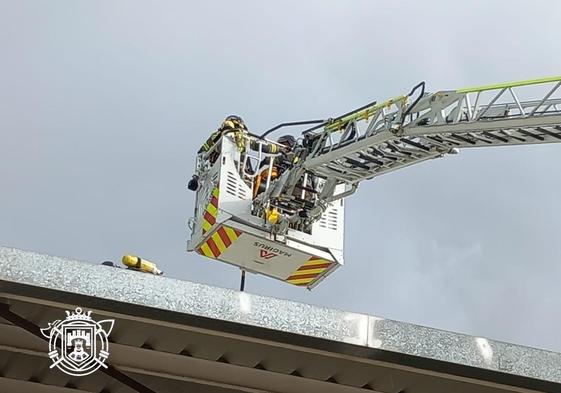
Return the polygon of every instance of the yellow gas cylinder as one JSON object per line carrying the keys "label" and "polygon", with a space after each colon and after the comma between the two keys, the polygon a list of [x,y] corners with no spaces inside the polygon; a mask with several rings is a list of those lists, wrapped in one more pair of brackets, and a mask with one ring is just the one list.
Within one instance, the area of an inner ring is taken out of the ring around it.
{"label": "yellow gas cylinder", "polygon": [[141,258],[137,256],[129,255],[124,255],[122,259],[123,264],[130,268],[136,269],[140,271],[154,274],[159,275],[163,274],[163,272],[157,268],[155,263]]}

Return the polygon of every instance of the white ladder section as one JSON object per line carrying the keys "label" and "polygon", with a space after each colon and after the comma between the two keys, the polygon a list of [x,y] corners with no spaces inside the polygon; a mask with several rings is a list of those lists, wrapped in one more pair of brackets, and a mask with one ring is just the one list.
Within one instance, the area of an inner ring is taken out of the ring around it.
{"label": "white ladder section", "polygon": [[542,79],[423,94],[414,104],[408,104],[409,96],[400,96],[333,121],[322,130],[310,135],[313,142],[312,151],[301,164],[301,168],[326,178],[336,179],[340,183],[355,185],[359,182],[430,159],[457,152],[458,148],[535,144],[561,142],[561,76]]}

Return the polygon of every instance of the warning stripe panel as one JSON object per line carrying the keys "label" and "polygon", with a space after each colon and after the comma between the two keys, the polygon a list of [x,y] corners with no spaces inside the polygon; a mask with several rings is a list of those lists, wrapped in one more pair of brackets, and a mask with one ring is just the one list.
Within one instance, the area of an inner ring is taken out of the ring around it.
{"label": "warning stripe panel", "polygon": [[225,231],[230,239],[236,239],[243,233],[238,230],[228,227],[224,227],[225,229]]}
{"label": "warning stripe panel", "polygon": [[292,277],[301,277],[307,275],[314,275],[314,276],[321,273],[326,269],[324,268],[320,268],[322,269],[313,269],[302,271],[299,270],[294,273],[287,279],[289,279]]}
{"label": "warning stripe panel", "polygon": [[225,245],[220,237],[216,231],[211,237],[212,239],[215,243],[221,255],[226,249],[226,247]]}
{"label": "warning stripe panel", "polygon": [[219,257],[221,253],[213,239],[212,240],[212,237],[207,240],[207,243],[213,254],[215,258],[217,258]]}
{"label": "warning stripe panel", "polygon": [[215,215],[214,217],[208,210],[206,212],[205,210],[204,216],[203,214],[204,219],[212,225],[214,225],[216,221]]}
{"label": "warning stripe panel", "polygon": [[292,280],[308,278],[313,278],[317,277],[317,275],[323,271],[323,269],[321,272],[304,274],[298,275],[294,275],[287,278],[287,280]]}
{"label": "warning stripe panel", "polygon": [[301,266],[286,279],[286,281],[292,284],[300,286],[304,286],[308,285],[317,278],[323,273],[331,266],[332,262],[328,260],[314,256],[311,256],[308,261]]}
{"label": "warning stripe panel", "polygon": [[210,200],[203,214],[202,225],[202,233],[206,234],[215,223],[218,215],[218,207],[219,189],[217,185],[212,191]]}
{"label": "warning stripe panel", "polygon": [[225,230],[224,227],[220,227],[216,232],[218,234],[226,248],[230,246],[232,243]]}
{"label": "warning stripe panel", "polygon": [[198,250],[198,252],[202,255],[212,258],[214,257],[212,252],[209,247],[207,243],[205,241],[205,243],[201,245],[201,246]]}
{"label": "warning stripe panel", "polygon": [[313,280],[306,278],[304,279],[291,279],[290,281],[286,281],[289,282],[291,284],[301,286],[306,286]]}
{"label": "warning stripe panel", "polygon": [[217,259],[224,252],[242,235],[242,231],[225,226],[220,226],[197,250],[198,253],[205,256],[213,259]]}
{"label": "warning stripe panel", "polygon": [[209,231],[212,226],[208,221],[204,220],[203,221],[203,226],[202,224],[203,233],[205,233]]}
{"label": "warning stripe panel", "polygon": [[206,211],[207,212],[214,216],[216,216],[218,212],[217,207],[210,203],[209,203],[207,208]]}
{"label": "warning stripe panel", "polygon": [[300,271],[317,269],[321,269],[323,270],[331,265],[331,263],[318,263],[316,264],[310,265],[306,264],[302,265],[298,270]]}

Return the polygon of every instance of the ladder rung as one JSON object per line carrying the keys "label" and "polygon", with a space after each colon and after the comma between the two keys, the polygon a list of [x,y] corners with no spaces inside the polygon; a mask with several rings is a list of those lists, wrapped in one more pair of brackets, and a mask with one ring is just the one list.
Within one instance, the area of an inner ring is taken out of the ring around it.
{"label": "ladder rung", "polygon": [[453,135],[455,134],[449,136],[452,138],[455,138],[459,140],[470,144],[473,145],[477,144],[477,142],[473,141],[472,140],[465,137],[461,135]]}
{"label": "ladder rung", "polygon": [[521,129],[516,130],[516,131],[527,136],[529,136],[533,138],[538,140],[543,141],[546,139],[540,135],[537,135],[530,132],[526,130],[522,129]]}
{"label": "ladder rung", "polygon": [[519,136],[517,136],[512,133],[512,131],[500,130],[499,132],[503,135],[508,138],[509,137],[511,138],[519,141],[525,143],[527,142],[527,140]]}
{"label": "ladder rung", "polygon": [[402,142],[409,145],[416,147],[427,152],[429,152],[431,149],[429,147],[425,146],[420,143],[413,141],[405,139],[407,138],[402,138],[401,141]]}
{"label": "ladder rung", "polygon": [[361,152],[359,152],[359,157],[364,160],[374,164],[381,166],[385,164],[381,161],[368,155],[368,154]]}
{"label": "ladder rung", "polygon": [[339,166],[339,168],[335,167],[335,168],[327,164],[327,168],[338,172],[344,175],[357,176],[361,176],[361,174],[360,173],[356,173],[356,169],[350,168],[344,166],[340,163],[336,162],[332,162],[331,165],[335,165]]}
{"label": "ladder rung", "polygon": [[[537,130],[553,137],[558,138],[556,139],[561,139],[561,135],[559,134],[554,133],[546,129],[541,127],[537,127],[536,130]],[[554,128],[560,131],[561,131],[561,127],[557,126]]]}
{"label": "ladder rung", "polygon": [[508,143],[508,139],[505,138],[492,133],[493,132],[484,131],[482,134],[490,138],[501,141],[501,142]]}
{"label": "ladder rung", "polygon": [[429,140],[433,143],[440,144],[444,147],[450,148],[449,147],[446,143],[456,146],[460,145],[460,143],[456,141],[451,140],[442,138],[438,136],[432,136],[429,135],[424,137]]}
{"label": "ladder rung", "polygon": [[391,141],[387,141],[385,144],[387,145],[388,149],[390,149],[394,154],[397,153],[399,158],[399,154],[401,154],[403,156],[411,156],[413,153],[406,151],[404,151],[398,147],[394,145],[393,145]]}
{"label": "ladder rung", "polygon": [[370,167],[363,163],[359,161],[355,160],[351,158],[346,157],[345,159],[347,163],[367,170],[370,170]]}
{"label": "ladder rung", "polygon": [[469,136],[475,139],[483,142],[489,144],[493,144],[494,142],[490,140],[485,138],[482,136],[475,133],[469,133]]}
{"label": "ladder rung", "polygon": [[370,147],[370,148],[378,157],[382,157],[393,161],[395,161],[400,157],[395,157],[389,154],[387,154],[379,150],[378,147]]}

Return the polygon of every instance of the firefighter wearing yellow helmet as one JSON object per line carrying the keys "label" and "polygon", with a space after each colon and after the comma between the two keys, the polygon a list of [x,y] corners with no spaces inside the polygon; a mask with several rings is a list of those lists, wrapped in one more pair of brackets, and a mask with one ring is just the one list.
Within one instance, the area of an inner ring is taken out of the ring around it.
{"label": "firefighter wearing yellow helmet", "polygon": [[[239,150],[243,152],[244,146],[244,141],[243,134],[249,132],[242,118],[236,115],[231,115],[226,118],[218,129],[211,134],[211,135],[201,147],[198,152],[199,155],[210,151],[213,147],[222,137],[225,133],[232,133]],[[194,192],[198,189],[199,184],[198,182],[199,178],[196,173],[189,182],[187,187]],[[208,160],[212,163],[216,160],[219,155],[219,152],[214,152],[209,155]]]}
{"label": "firefighter wearing yellow helmet", "polygon": [[198,151],[199,154],[205,152],[209,151],[224,134],[230,132],[234,133],[234,137],[239,148],[243,150],[243,141],[242,134],[248,131],[246,126],[242,118],[236,115],[229,115],[224,121],[220,127],[214,132],[211,135]]}

